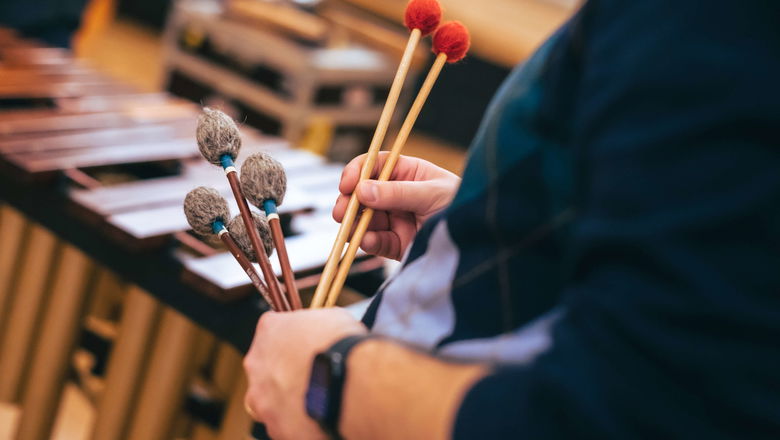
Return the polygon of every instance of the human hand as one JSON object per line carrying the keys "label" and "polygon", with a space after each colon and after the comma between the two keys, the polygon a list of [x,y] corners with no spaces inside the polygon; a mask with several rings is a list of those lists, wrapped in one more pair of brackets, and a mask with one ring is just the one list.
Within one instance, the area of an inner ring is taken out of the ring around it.
{"label": "human hand", "polygon": [[[360,183],[357,189],[358,200],[363,205],[376,211],[361,244],[361,248],[367,253],[400,260],[422,224],[429,218],[448,206],[452,200],[460,183],[460,177],[425,160],[401,155],[388,182],[369,180]],[[341,193],[333,210],[333,218],[338,222],[342,221],[350,198],[358,182],[361,168],[366,158],[365,154],[355,158],[345,167],[340,183],[339,189]],[[372,176],[378,175],[388,156],[389,152],[380,152]]]}
{"label": "human hand", "polygon": [[345,336],[367,332],[366,328],[343,309],[330,308],[281,313],[268,312],[262,315],[258,323],[253,342],[244,360],[244,366],[248,379],[248,389],[245,399],[247,409],[254,419],[265,424],[271,438],[278,439],[302,438],[309,439],[323,439],[327,438],[317,423],[307,415],[304,402],[314,357]]}

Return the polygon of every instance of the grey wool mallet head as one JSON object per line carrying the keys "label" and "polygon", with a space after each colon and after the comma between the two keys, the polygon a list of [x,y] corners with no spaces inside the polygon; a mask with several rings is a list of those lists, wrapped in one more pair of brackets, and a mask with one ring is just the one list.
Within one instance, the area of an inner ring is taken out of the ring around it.
{"label": "grey wool mallet head", "polygon": [[273,201],[274,205],[279,206],[283,202],[287,187],[287,179],[284,169],[281,164],[269,155],[265,153],[257,153],[248,157],[244,162],[241,168],[241,186],[245,196],[249,202],[258,207],[264,209],[264,203],[267,201]]}
{"label": "grey wool mallet head", "polygon": [[241,168],[240,182],[242,191],[249,202],[260,208],[265,212],[270,230],[270,234],[274,244],[282,273],[289,303],[293,310],[303,308],[295,281],[295,275],[292,269],[286,247],[279,214],[277,208],[283,202],[287,187],[287,177],[281,164],[269,155],[264,153],[258,153],[252,155],[245,160]]}
{"label": "grey wool mallet head", "polygon": [[[227,228],[231,236],[238,246],[252,262],[257,262],[257,256],[251,242],[244,223],[240,216],[236,216],[227,224]],[[270,256],[273,252],[274,246],[271,234],[267,220],[263,215],[256,213],[252,213],[255,227],[258,231],[267,255]]]}
{"label": "grey wool mallet head", "polygon": [[198,234],[203,236],[207,236],[218,232],[215,228],[215,224],[220,224],[225,225],[230,217],[228,206],[226,201],[216,189],[204,187],[198,187],[189,192],[185,198],[184,203],[184,212],[188,222],[194,231]]}
{"label": "grey wool mallet head", "polygon": [[217,165],[225,166],[225,159],[229,158],[231,163],[235,161],[241,147],[241,137],[237,126],[233,119],[221,111],[205,107],[198,120],[196,132],[196,138],[199,150],[205,159],[211,163]]}

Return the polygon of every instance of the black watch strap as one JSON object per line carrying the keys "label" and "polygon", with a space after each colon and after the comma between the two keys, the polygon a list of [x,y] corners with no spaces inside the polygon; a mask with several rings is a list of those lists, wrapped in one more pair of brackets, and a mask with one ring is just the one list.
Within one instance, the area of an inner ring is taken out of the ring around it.
{"label": "black watch strap", "polygon": [[364,334],[352,335],[344,337],[333,344],[327,351],[328,352],[341,354],[342,356],[346,358],[347,354],[359,343],[367,339],[375,338],[375,336],[371,334],[366,333]]}
{"label": "black watch strap", "polygon": [[341,412],[341,407],[344,385],[346,381],[347,369],[347,358],[350,351],[360,343],[368,339],[377,338],[370,334],[360,334],[347,336],[339,340],[324,352],[317,355],[313,366],[312,377],[309,387],[310,392],[313,387],[321,387],[322,383],[314,383],[316,377],[321,377],[322,372],[315,370],[323,368],[327,365],[329,378],[327,389],[327,412],[312,411],[309,407],[310,402],[307,394],[307,409],[309,413],[320,425],[329,436],[334,439],[341,439],[338,428]]}

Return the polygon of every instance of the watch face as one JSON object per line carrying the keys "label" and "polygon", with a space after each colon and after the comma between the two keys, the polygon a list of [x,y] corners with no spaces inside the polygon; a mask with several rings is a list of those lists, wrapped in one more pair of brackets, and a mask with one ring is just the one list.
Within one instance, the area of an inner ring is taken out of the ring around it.
{"label": "watch face", "polygon": [[324,421],[332,410],[329,400],[329,393],[331,377],[331,363],[327,356],[322,353],[316,356],[313,366],[309,386],[306,395],[306,403],[307,413],[314,419],[318,421]]}

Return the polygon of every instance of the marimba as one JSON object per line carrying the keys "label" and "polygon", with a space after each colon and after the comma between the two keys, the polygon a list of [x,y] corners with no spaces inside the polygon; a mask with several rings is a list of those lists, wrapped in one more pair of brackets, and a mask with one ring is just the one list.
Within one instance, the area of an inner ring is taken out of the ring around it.
{"label": "marimba", "polygon": [[[66,378],[72,370],[97,409],[91,439],[234,439],[249,435],[251,421],[242,408],[245,385],[239,354],[248,348],[258,316],[269,307],[253,291],[245,273],[219,245],[194,236],[188,229],[181,206],[185,193],[196,186],[209,185],[228,195],[229,189],[221,172],[199,158],[193,134],[199,107],[161,93],[141,93],[102,75],[72,59],[69,54],[0,32],[0,359],[0,401],[19,403],[21,412],[16,439],[25,440],[49,439]],[[291,148],[284,142],[244,127],[241,158],[261,149],[274,155],[286,168],[290,189],[281,210],[290,258],[301,290],[315,286],[337,226],[328,218],[343,165],[329,164],[316,155]],[[381,273],[382,261],[366,257],[354,270],[360,273]]]}

